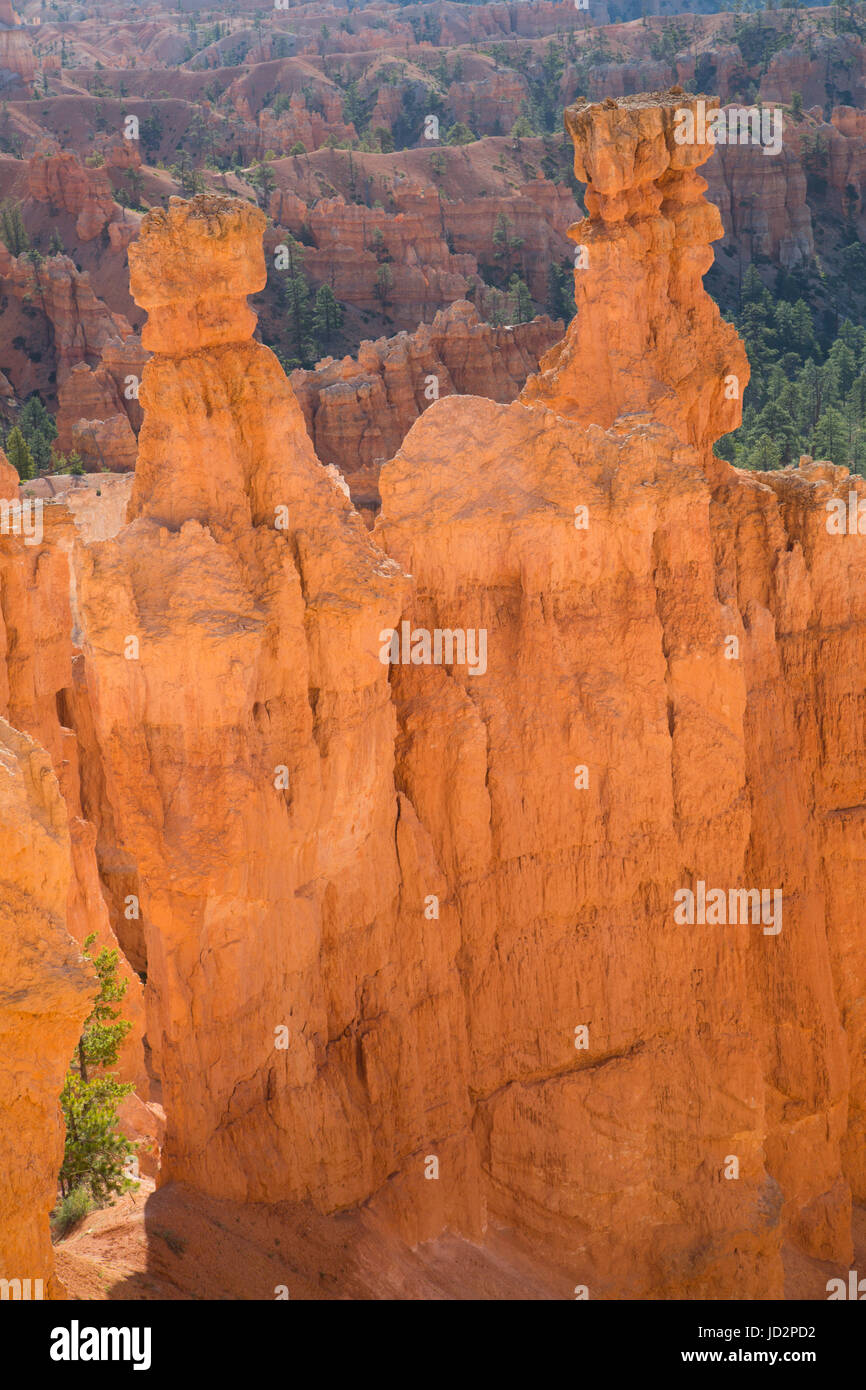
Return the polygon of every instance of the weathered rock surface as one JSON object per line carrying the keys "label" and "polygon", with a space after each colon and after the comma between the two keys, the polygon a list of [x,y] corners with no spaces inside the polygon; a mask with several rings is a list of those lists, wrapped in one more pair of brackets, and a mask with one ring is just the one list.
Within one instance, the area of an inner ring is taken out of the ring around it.
{"label": "weathered rock surface", "polygon": [[[75,730],[81,795],[112,916],[130,892],[142,910],[120,939],[147,979],[148,1036],[167,1111],[161,1177],[234,1202],[311,1202],[324,1214],[360,1204],[410,1246],[449,1231],[481,1242],[489,1227],[509,1227],[595,1297],[775,1298],[783,1293],[782,1248],[834,1263],[851,1260],[851,1196],[866,1197],[864,826],[866,763],[860,744],[866,573],[860,538],[828,532],[826,501],[866,489],[827,463],[750,476],[713,458],[712,443],[737,425],[748,369],[742,344],[701,287],[722,223],[697,170],[712,148],[675,144],[672,112],[694,98],[675,93],[578,104],[566,114],[589,216],[570,235],[588,254],[575,273],[578,316],[516,400],[452,394],[427,405],[380,476],[382,511],[371,539],[340,482],[317,461],[296,396],[269,350],[251,340],[255,318],[245,299],[264,285],[263,215],[247,203],[208,195],[149,214],[130,253],[133,294],[147,312],[138,463],[125,526],[107,520],[95,544],[70,543],[81,648],[60,703]],[[485,633],[484,662],[382,663],[382,639],[403,620],[412,630]],[[679,923],[675,894],[698,887],[780,892],[773,922]],[[408,416],[414,347],[405,347],[390,400]],[[461,367],[478,327],[453,309]],[[369,344],[369,375],[386,383],[390,351]],[[37,704],[47,748],[56,736],[47,699]]]}
{"label": "weathered rock surface", "polygon": [[750,375],[744,345],[703,289],[702,278],[714,260],[710,243],[723,235],[719,211],[703,197],[707,184],[696,171],[713,153],[713,146],[676,143],[675,112],[686,107],[696,113],[698,99],[671,92],[648,102],[639,95],[593,105],[584,101],[566,109],[566,124],[575,142],[575,176],[588,184],[584,199],[589,217],[568,232],[580,249],[575,272],[576,317],[569,335],[542,360],[540,375],[531,377],[520,398],[527,403],[543,403],[575,420],[609,427],[621,413],[647,411],[708,457],[713,441],[740,424],[742,393]]}
{"label": "weathered rock surface", "polygon": [[[37,499],[30,514],[4,510],[0,534],[0,715],[35,740],[48,754],[66,804],[73,873],[70,880],[66,919],[68,928],[79,945],[90,932],[97,935],[96,949],[118,945],[101,888],[95,852],[96,827],[82,809],[82,756],[73,715],[76,611],[70,584],[70,557],[75,544],[76,528],[65,504]],[[124,960],[119,971],[128,984],[123,1014],[134,1024],[121,1052],[119,1074],[144,1088],[146,1082],[142,1048],[144,1029],[143,995],[139,978]],[[8,506],[19,503],[18,477],[8,464],[2,478],[2,496]],[[27,484],[19,491],[24,498],[37,490]]]}
{"label": "weathered rock surface", "polygon": [[17,79],[27,85],[32,82],[36,69],[34,55],[26,34],[20,26],[18,17],[11,4],[5,1],[0,8],[0,80],[4,84],[12,79]]}
{"label": "weathered rock surface", "polygon": [[[397,619],[405,580],[369,540],[357,513],[314,456],[297,402],[273,354],[250,339],[254,320],[244,298],[264,283],[263,214],[234,200],[200,197],[148,217],[130,254],[133,292],[150,314],[142,339],[155,354],[145,367],[141,398],[145,414],[128,524],[115,538],[81,553],[79,578],[90,706],[118,842],[138,878],[147,961],[148,1033],[163,1086],[167,1123],[162,1174],[243,1199],[312,1195],[329,1209],[367,1196],[424,1140],[418,1120],[436,1089],[423,1075],[388,1076],[390,1040],[400,1036],[420,1055],[446,1045],[448,1022],[430,1007],[421,929],[398,931],[400,886],[393,779],[393,719],[386,670],[376,658],[378,630]],[[289,1028],[290,1047],[275,1049],[275,1028]],[[138,639],[138,656],[127,660],[130,636]],[[397,981],[415,977],[403,998]]]}
{"label": "weathered rock surface", "polygon": [[58,1097],[95,990],[95,975],[83,960],[65,922],[71,874],[71,855],[66,810],[48,755],[36,742],[0,718],[0,835],[4,849],[0,866],[0,1083],[0,1279],[29,1281],[29,1297],[60,1297],[64,1294],[54,1275],[48,1217],[56,1201],[57,1177],[63,1157],[64,1132]]}
{"label": "weathered rock surface", "polygon": [[[3,1165],[16,1214],[0,1222],[3,1277],[44,1278],[46,1295],[57,1292],[51,1273],[47,1212],[53,1205],[64,1143],[57,1099],[93,992],[83,987],[91,978],[77,950],[89,934],[96,933],[95,949],[118,946],[101,886],[95,850],[96,828],[83,812],[81,748],[72,719],[75,612],[70,605],[69,557],[76,530],[65,505],[36,496],[37,485],[21,489],[28,511],[20,511],[18,477],[0,452],[0,715],[5,753],[0,758],[9,777],[0,838],[3,845],[3,896],[10,916],[0,935],[1,1016],[4,1055],[3,1084],[9,1088],[0,1099],[0,1149],[12,1146],[16,1157]],[[119,972],[128,984],[123,1013],[134,1025],[120,1053],[118,1074],[148,1092],[143,1050],[144,1016],[141,982],[123,957]],[[23,970],[28,994],[20,995],[19,965]],[[25,1199],[26,1183],[33,1184],[30,1200]]]}
{"label": "weathered rock surface", "polygon": [[132,334],[131,327],[123,315],[112,311],[94,292],[87,272],[79,272],[71,258],[56,254],[35,267],[22,256],[0,258],[0,273],[4,291],[23,303],[31,310],[41,310],[53,331],[53,351],[57,383],[62,384],[75,366],[81,362],[95,364],[106,347],[114,339],[127,340]]}
{"label": "weathered rock surface", "polygon": [[811,213],[806,199],[807,183],[805,169],[788,141],[776,155],[766,156],[762,147],[754,145],[719,145],[706,167],[707,196],[721,211],[725,233],[722,249],[743,245],[750,258],[765,257],[787,269],[807,263],[815,252]]}
{"label": "weathered rock surface", "polygon": [[360,507],[378,506],[377,480],[380,463],[395,453],[411,425],[433,399],[456,393],[484,396],[504,403],[514,399],[543,354],[559,338],[563,326],[544,316],[510,327],[494,327],[481,321],[475,306],[460,300],[435,316],[432,324],[421,324],[414,334],[362,342],[357,358],[325,359],[312,371],[295,370],[290,378],[320,460],[337,466],[346,476],[354,502]]}
{"label": "weathered rock surface", "polygon": [[[862,1194],[861,998],[864,962],[856,825],[866,769],[850,743],[864,703],[855,676],[866,575],[856,539],[827,535],[826,487],[810,474],[743,475],[711,458],[712,439],[727,426],[719,391],[728,372],[743,368],[742,346],[701,297],[706,243],[715,230],[694,172],[672,165],[664,98],[632,98],[568,111],[578,164],[589,176],[588,269],[576,272],[579,313],[563,343],[512,406],[449,397],[427,410],[381,475],[382,513],[373,533],[416,579],[406,618],[419,628],[487,629],[487,673],[401,664],[392,677],[399,722],[397,780],[431,837],[459,923],[475,1139],[489,1218],[527,1232],[601,1296],[775,1297],[781,1295],[783,1242],[822,1259],[849,1259],[851,1190]],[[785,924],[776,936],[757,925],[677,926],[674,892],[697,884],[781,889]],[[842,622],[845,656],[817,657]],[[574,1050],[577,1026],[588,1027],[587,1050]],[[732,1156],[740,1163],[737,1182],[723,1176]],[[857,701],[853,724],[840,713]]]}
{"label": "weathered rock surface", "polygon": [[91,366],[85,361],[77,363],[69,372],[58,392],[59,406],[57,416],[58,434],[57,447],[64,451],[78,450],[87,469],[108,468],[111,472],[133,470],[135,466],[137,432],[142,422],[138,394],[144,364],[148,355],[144,350],[139,336],[132,334],[124,340],[113,336],[104,342],[97,365]]}
{"label": "weathered rock surface", "polygon": [[85,243],[97,236],[107,224],[119,215],[120,210],[114,199],[105,167],[85,168],[73,152],[57,152],[48,154],[38,153],[31,158],[28,169],[28,192],[30,197],[50,205],[54,214],[67,213],[76,217],[76,235]]}

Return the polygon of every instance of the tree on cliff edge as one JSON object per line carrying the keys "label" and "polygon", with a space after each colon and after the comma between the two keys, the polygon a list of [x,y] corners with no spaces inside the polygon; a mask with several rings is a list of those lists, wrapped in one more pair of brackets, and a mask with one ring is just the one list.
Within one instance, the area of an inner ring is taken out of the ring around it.
{"label": "tree on cliff edge", "polygon": [[83,954],[95,967],[99,984],[92,1011],[86,1021],[61,1094],[60,1101],[66,1125],[65,1153],[59,1176],[60,1189],[65,1199],[73,1189],[84,1188],[96,1202],[104,1202],[112,1195],[128,1190],[136,1185],[125,1173],[124,1164],[136,1147],[117,1130],[117,1106],[134,1088],[133,1083],[120,1083],[108,1069],[117,1065],[119,1047],[132,1025],[120,1017],[120,1011],[112,1006],[123,999],[128,983],[117,978],[118,951],[103,948],[94,959],[87,953],[95,938],[93,933],[84,941]]}
{"label": "tree on cliff edge", "polygon": [[16,425],[10,432],[6,441],[6,451],[9,461],[16,470],[20,479],[24,480],[33,479],[35,472],[33,457],[29,447],[20,429]]}
{"label": "tree on cliff edge", "polygon": [[21,212],[21,203],[8,198],[0,206],[0,237],[9,252],[15,256],[20,255],[29,248],[30,244],[29,238],[24,225]]}

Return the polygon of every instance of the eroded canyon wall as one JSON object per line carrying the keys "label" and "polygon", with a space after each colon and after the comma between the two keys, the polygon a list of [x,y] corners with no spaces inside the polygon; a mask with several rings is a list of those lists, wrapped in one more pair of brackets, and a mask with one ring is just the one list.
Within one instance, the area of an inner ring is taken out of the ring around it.
{"label": "eroded canyon wall", "polygon": [[[63,503],[46,504],[41,497],[20,502],[17,475],[0,450],[0,721],[3,731],[3,925],[0,934],[0,1031],[3,1041],[0,1075],[0,1173],[0,1278],[42,1280],[46,1297],[59,1291],[51,1272],[48,1213],[54,1205],[63,1150],[63,1128],[58,1098],[85,1017],[89,1014],[96,988],[95,977],[79,953],[86,937],[96,935],[93,951],[118,947],[102,886],[95,851],[96,828],[83,812],[81,788],[91,769],[82,767],[82,748],[74,724],[74,596],[70,591],[70,554],[76,542],[73,518]],[[149,1091],[145,1070],[143,994],[139,978],[121,955],[119,972],[127,987],[122,1011],[133,1027],[121,1050],[117,1075],[136,1084],[141,1095],[126,1106],[142,1136],[154,1134],[154,1123],[144,1107]]]}
{"label": "eroded canyon wall", "polygon": [[[846,470],[802,470],[761,479],[712,459],[712,441],[739,422],[739,404],[725,382],[748,377],[744,351],[699,284],[721,225],[694,170],[703,154],[672,139],[673,110],[691,100],[681,94],[573,107],[567,114],[590,217],[571,232],[589,255],[576,274],[577,319],[513,406],[450,398],[429,408],[381,474],[382,512],[374,534],[416,579],[407,618],[420,629],[487,630],[487,671],[400,665],[392,678],[399,721],[397,780],[431,833],[461,924],[475,1130],[491,1216],[531,1232],[604,1295],[780,1297],[783,1241],[824,1259],[849,1259],[851,1186],[862,1194],[860,1008],[863,974],[859,818],[866,768],[854,745],[864,712],[858,684],[866,594],[858,538],[828,534],[826,499],[849,491]],[[779,890],[785,925],[677,925],[676,893],[712,887]],[[575,1050],[574,1030],[588,1027],[588,1048]]]}
{"label": "eroded canyon wall", "polygon": [[[785,1243],[823,1260],[851,1259],[851,1195],[864,1196],[864,986],[862,668],[866,573],[858,536],[830,533],[826,501],[864,487],[821,463],[770,475],[742,474],[712,456],[713,441],[737,426],[748,369],[743,347],[700,284],[722,226],[697,169],[709,150],[675,143],[674,110],[697,99],[675,93],[578,104],[566,113],[589,216],[570,235],[588,253],[575,272],[578,317],[512,404],[453,394],[428,406],[381,474],[382,512],[371,538],[345,492],[316,458],[296,396],[271,351],[255,342],[247,297],[264,285],[263,214],[245,202],[206,195],[149,214],[130,253],[133,295],[147,311],[139,457],[125,526],[108,539],[72,546],[76,627],[84,651],[71,712],[99,834],[138,888],[149,1038],[168,1118],[161,1178],[241,1201],[311,1200],[325,1213],[367,1201],[412,1244],[448,1228],[480,1241],[489,1222],[514,1228],[595,1297],[781,1297]],[[683,921],[677,895],[714,889],[768,891],[774,914],[757,921]],[[430,660],[427,638],[450,634],[450,659]],[[474,661],[460,660],[459,634],[476,643]]]}

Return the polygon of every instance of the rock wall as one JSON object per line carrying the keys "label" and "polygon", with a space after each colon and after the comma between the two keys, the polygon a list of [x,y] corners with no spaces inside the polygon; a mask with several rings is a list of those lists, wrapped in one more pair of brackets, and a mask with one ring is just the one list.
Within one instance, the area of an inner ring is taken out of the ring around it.
{"label": "rock wall", "polygon": [[0,9],[0,86],[16,79],[28,86],[35,76],[36,66],[34,55],[26,34],[19,24],[17,15],[10,4],[4,4]]}
{"label": "rock wall", "polygon": [[[578,317],[513,402],[451,394],[427,406],[379,477],[383,510],[370,537],[340,482],[316,459],[299,403],[272,353],[252,340],[255,318],[245,299],[264,285],[263,214],[244,202],[205,195],[148,215],[130,255],[133,295],[147,313],[139,458],[124,527],[73,549],[75,614],[83,652],[70,702],[104,877],[136,884],[150,1047],[168,1112],[161,1178],[237,1201],[310,1200],[324,1213],[365,1202],[411,1244],[449,1228],[481,1241],[489,1224],[510,1226],[595,1297],[780,1298],[786,1245],[823,1261],[851,1260],[851,1195],[865,1196],[863,1010],[866,951],[861,810],[866,801],[860,684],[866,573],[857,538],[828,532],[826,501],[866,489],[827,463],[766,475],[741,474],[712,455],[714,440],[737,426],[748,369],[742,344],[701,288],[722,223],[697,169],[711,150],[674,141],[673,110],[695,99],[677,92],[574,105],[566,114],[589,216],[570,235],[588,254],[575,271]],[[722,889],[726,911],[768,893],[763,918],[682,917],[682,896]],[[433,661],[424,643],[438,632],[452,649]]]}
{"label": "rock wall", "polygon": [[411,425],[433,399],[456,393],[483,396],[506,402],[514,399],[544,351],[556,341],[563,326],[543,316],[524,324],[498,328],[482,322],[474,305],[460,300],[411,334],[362,342],[357,358],[325,359],[312,371],[295,370],[290,381],[301,405],[309,433],[321,461],[337,466],[347,479],[353,500],[361,509],[378,507],[377,479],[380,463],[395,453]]}
{"label": "rock wall", "polygon": [[0,1045],[4,1062],[0,1072],[0,1168],[0,1279],[29,1281],[30,1297],[60,1297],[63,1293],[54,1276],[48,1216],[56,1200],[57,1178],[63,1156],[64,1133],[58,1097],[95,990],[95,977],[81,957],[66,925],[66,904],[71,874],[71,858],[65,806],[45,749],[0,717],[0,832],[4,848],[0,878]]}
{"label": "rock wall", "polygon": [[[671,99],[652,97],[571,108],[567,114],[590,217],[572,235],[589,249],[588,268],[576,271],[577,319],[512,406],[450,397],[427,410],[381,475],[382,511],[373,534],[416,580],[404,618],[419,629],[487,630],[487,672],[400,664],[391,676],[399,723],[397,781],[430,834],[460,926],[474,1132],[490,1218],[528,1232],[601,1297],[781,1297],[784,1242],[822,1259],[850,1259],[850,1192],[862,1193],[860,996],[864,967],[858,816],[866,767],[851,745],[864,702],[857,684],[865,575],[856,540],[827,534],[825,500],[860,483],[807,470],[756,478],[712,459],[711,445],[738,407],[721,397],[725,376],[745,373],[743,349],[699,286],[718,219],[702,202],[694,155],[670,139]],[[674,895],[698,885],[780,890],[785,925],[678,925]],[[833,656],[818,658],[822,632],[839,632]]]}
{"label": "rock wall", "polygon": [[715,154],[706,167],[708,197],[721,211],[725,233],[721,250],[741,246],[747,258],[764,257],[787,269],[809,263],[815,252],[811,212],[806,200],[807,180],[803,165],[789,142],[774,156],[766,156],[761,146],[717,145]]}
{"label": "rock wall", "polygon": [[[54,1205],[63,1147],[63,1128],[57,1099],[93,996],[92,975],[77,950],[88,933],[97,934],[96,950],[117,945],[102,892],[94,849],[96,832],[81,808],[79,746],[69,717],[73,656],[68,555],[74,542],[74,527],[64,506],[31,502],[29,515],[13,511],[18,501],[18,477],[0,451],[0,498],[3,504],[0,546],[0,835],[3,846],[0,894],[0,1031],[4,1061],[0,1078],[0,1158],[3,1175],[0,1229],[0,1277],[43,1279],[45,1297],[61,1293],[53,1278],[47,1214]],[[143,1053],[143,1005],[140,981],[124,960],[120,974],[128,981],[124,1013],[135,1025],[122,1049],[118,1073],[147,1092]]]}

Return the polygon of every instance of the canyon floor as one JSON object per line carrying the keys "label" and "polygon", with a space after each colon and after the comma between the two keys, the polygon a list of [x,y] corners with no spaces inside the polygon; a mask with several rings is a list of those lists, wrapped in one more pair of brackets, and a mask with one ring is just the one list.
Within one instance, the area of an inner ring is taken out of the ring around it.
{"label": "canyon floor", "polygon": [[[555,1269],[509,1230],[489,1230],[482,1246],[447,1233],[412,1250],[365,1208],[325,1217],[308,1206],[289,1203],[255,1206],[212,1200],[179,1183],[155,1191],[152,1180],[143,1180],[139,1191],[87,1216],[56,1247],[56,1268],[70,1299],[97,1300],[273,1299],[279,1285],[286,1285],[290,1299],[521,1300],[572,1299],[574,1282],[567,1271]],[[783,1249],[786,1300],[825,1301],[827,1280],[848,1275],[848,1267],[813,1259],[789,1246]],[[866,1268],[866,1207],[859,1206],[853,1214],[854,1268]]]}
{"label": "canyon floor", "polygon": [[179,1183],[154,1191],[152,1181],[144,1180],[139,1191],[120,1199],[116,1206],[91,1213],[57,1247],[57,1269],[71,1299],[167,1300],[198,1299],[274,1299],[279,1285],[286,1285],[290,1299],[313,1300],[355,1299],[566,1299],[573,1296],[573,1279],[532,1253],[513,1232],[493,1232],[482,1247],[447,1233],[412,1250],[365,1208],[325,1217],[306,1205],[286,1204],[254,1206],[212,1200]]}

